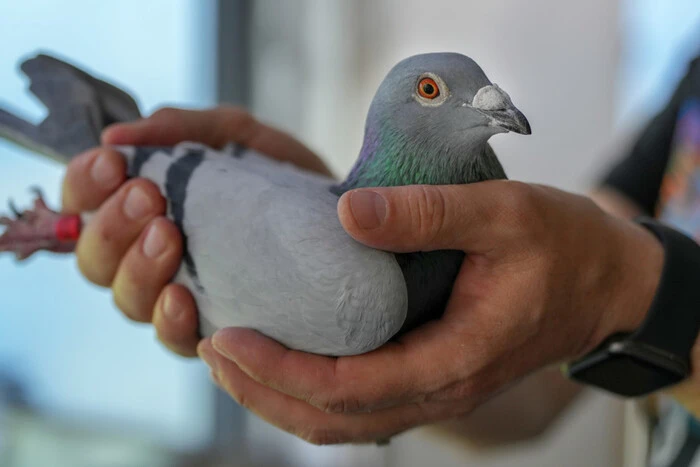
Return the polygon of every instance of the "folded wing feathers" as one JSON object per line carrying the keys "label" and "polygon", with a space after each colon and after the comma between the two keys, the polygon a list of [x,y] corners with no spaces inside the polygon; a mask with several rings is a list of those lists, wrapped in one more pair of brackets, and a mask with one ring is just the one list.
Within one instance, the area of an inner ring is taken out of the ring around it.
{"label": "folded wing feathers", "polygon": [[136,102],[129,94],[105,82],[95,78],[67,63],[43,54],[41,54],[24,62],[20,67],[30,81],[29,90],[47,107],[48,115],[39,125],[34,125],[5,110],[0,109],[0,136],[22,146],[63,163],[67,163],[71,157],[99,144],[101,131],[111,123],[137,119],[140,115]]}

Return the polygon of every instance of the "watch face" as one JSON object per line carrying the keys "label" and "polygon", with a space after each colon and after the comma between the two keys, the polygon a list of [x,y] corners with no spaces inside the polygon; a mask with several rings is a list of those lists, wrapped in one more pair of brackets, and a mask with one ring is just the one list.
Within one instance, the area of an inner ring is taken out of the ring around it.
{"label": "watch face", "polygon": [[675,361],[660,358],[658,354],[651,353],[646,349],[627,346],[612,346],[594,353],[582,360],[571,364],[568,369],[569,376],[574,379],[626,397],[635,397],[645,395],[667,386],[678,383],[687,376],[687,371]]}

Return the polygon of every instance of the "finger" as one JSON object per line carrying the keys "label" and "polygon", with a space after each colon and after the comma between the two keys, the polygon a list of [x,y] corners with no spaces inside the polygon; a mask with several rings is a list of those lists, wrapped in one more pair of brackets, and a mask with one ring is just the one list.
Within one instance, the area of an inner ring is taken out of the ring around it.
{"label": "finger", "polygon": [[153,318],[153,323],[156,329],[159,340],[170,350],[182,356],[193,357],[197,355],[197,345],[200,339],[198,333],[198,320],[196,304],[191,294],[184,286],[177,284],[169,284],[163,290],[156,306]]}
{"label": "finger", "polygon": [[160,292],[175,274],[180,263],[182,247],[181,236],[176,226],[163,217],[153,219],[148,226],[144,229],[139,238],[130,248],[119,265],[112,286],[115,304],[132,320],[142,322],[151,322],[154,308]]}
{"label": "finger", "polygon": [[231,142],[256,150],[273,158],[287,161],[300,167],[330,176],[330,171],[315,154],[293,137],[281,131],[261,123],[243,109],[236,107],[222,106],[208,110],[188,110],[169,108],[161,109],[148,118],[129,123],[114,124],[103,132],[102,139],[103,143],[109,145],[123,144],[142,145],[172,145],[184,141],[198,141],[215,148],[220,148]]}
{"label": "finger", "polygon": [[461,379],[463,367],[469,368],[470,357],[463,355],[461,341],[451,318],[447,317],[442,320],[429,323],[395,342],[391,342],[372,352],[357,356],[333,358],[291,350],[254,331],[241,328],[229,328],[218,331],[213,337],[212,342],[217,351],[233,361],[247,374],[259,383],[306,402],[326,412],[355,412],[380,409],[413,402],[419,402],[453,382]]}
{"label": "finger", "polygon": [[386,439],[419,424],[428,423],[446,417],[449,409],[446,404],[413,404],[371,413],[351,414],[326,413],[304,402],[265,386],[253,380],[234,363],[216,352],[208,338],[200,343],[198,350],[200,355],[212,369],[213,375],[218,384],[232,396],[237,402],[268,422],[311,443],[320,445],[352,442],[357,443]]}
{"label": "finger", "polygon": [[123,157],[116,151],[106,148],[95,148],[75,157],[68,166],[62,187],[63,211],[70,213],[86,212],[94,210],[102,204],[126,179],[126,165]]}
{"label": "finger", "polygon": [[364,189],[349,191],[340,198],[338,205],[338,216],[346,231],[358,241],[372,247],[397,252],[405,252],[456,249],[474,253],[484,252],[503,242],[503,238],[513,238],[519,220],[528,215],[532,196],[530,185],[506,181],[489,181],[467,185],[449,185],[445,186],[425,185]]}
{"label": "finger", "polygon": [[135,179],[127,182],[110,198],[102,206],[82,231],[76,249],[79,267],[87,279],[99,285],[109,286],[112,282],[122,258],[151,219],[165,213],[165,202],[154,184],[144,179]]}

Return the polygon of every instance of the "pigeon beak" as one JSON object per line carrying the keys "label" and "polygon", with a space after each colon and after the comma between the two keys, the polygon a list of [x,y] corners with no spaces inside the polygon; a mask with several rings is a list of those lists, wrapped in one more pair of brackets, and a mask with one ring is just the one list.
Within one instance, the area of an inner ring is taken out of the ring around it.
{"label": "pigeon beak", "polygon": [[495,84],[482,87],[474,97],[471,107],[488,117],[490,120],[488,125],[498,127],[506,131],[512,131],[516,133],[527,135],[531,134],[531,128],[529,122],[522,112],[515,107],[508,94]]}
{"label": "pigeon beak", "polygon": [[516,108],[513,107],[505,110],[485,111],[481,111],[492,118],[491,125],[499,127],[507,131],[511,131],[520,134],[527,135],[531,135],[531,128],[529,123],[523,113]]}

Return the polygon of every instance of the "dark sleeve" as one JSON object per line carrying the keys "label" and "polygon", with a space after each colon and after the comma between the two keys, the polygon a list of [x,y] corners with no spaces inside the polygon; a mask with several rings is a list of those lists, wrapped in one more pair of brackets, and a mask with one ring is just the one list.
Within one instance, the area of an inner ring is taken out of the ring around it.
{"label": "dark sleeve", "polygon": [[602,185],[613,188],[633,200],[648,214],[653,214],[656,205],[663,176],[669,159],[674,132],[679,109],[684,101],[698,86],[697,77],[700,66],[700,57],[691,63],[689,71],[681,81],[668,104],[660,113],[655,116],[641,133],[638,139],[625,156],[602,180]]}

